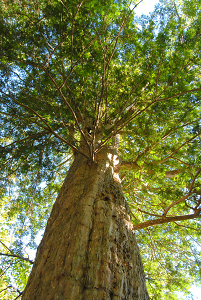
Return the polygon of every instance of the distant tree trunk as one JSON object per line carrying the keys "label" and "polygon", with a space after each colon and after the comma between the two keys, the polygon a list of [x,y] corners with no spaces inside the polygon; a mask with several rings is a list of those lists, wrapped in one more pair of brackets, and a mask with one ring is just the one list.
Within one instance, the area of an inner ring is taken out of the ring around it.
{"label": "distant tree trunk", "polygon": [[22,297],[23,300],[90,300],[94,299],[101,300],[113,299],[148,300],[149,298],[146,288],[143,268],[127,205],[122,192],[117,169],[115,162],[116,156],[106,149],[98,154],[94,163],[88,161],[84,156],[78,155],[70,169],[56,201],[53,207],[51,215],[48,221],[45,233],[37,252],[36,259],[26,287]]}

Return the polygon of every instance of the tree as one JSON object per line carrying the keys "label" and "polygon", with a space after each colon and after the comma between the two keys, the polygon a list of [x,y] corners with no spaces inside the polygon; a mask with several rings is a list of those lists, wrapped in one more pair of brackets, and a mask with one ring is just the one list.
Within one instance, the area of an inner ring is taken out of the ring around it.
{"label": "tree", "polygon": [[[136,233],[145,268],[145,276],[151,299],[178,299],[177,291],[187,292],[192,283],[199,280],[200,272],[199,248],[200,196],[200,98],[200,1],[162,1],[150,16],[135,17],[135,7],[142,2],[114,1],[16,0],[12,2],[4,0],[1,7],[1,100],[1,161],[2,183],[1,218],[2,294],[7,300],[12,297],[26,299],[149,299],[145,286],[143,269],[134,233]],[[32,263],[26,253],[26,249],[36,247],[35,237],[45,225],[51,209],[51,214],[26,287],[23,292]],[[18,285],[13,284],[14,279]]]}

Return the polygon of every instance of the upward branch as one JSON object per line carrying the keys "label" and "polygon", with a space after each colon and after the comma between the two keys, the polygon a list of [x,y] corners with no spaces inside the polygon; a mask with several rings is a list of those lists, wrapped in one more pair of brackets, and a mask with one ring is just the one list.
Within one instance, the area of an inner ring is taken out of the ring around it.
{"label": "upward branch", "polygon": [[43,117],[37,112],[29,106],[26,105],[20,102],[14,98],[11,94],[7,95],[6,93],[2,92],[4,94],[7,96],[8,96],[16,103],[20,106],[24,108],[29,111],[30,111],[40,119],[45,125],[45,128],[44,126],[40,126],[43,128],[47,131],[51,133],[57,138],[61,141],[68,145],[75,151],[87,157],[88,157],[87,155],[78,149],[72,144],[71,144],[65,139],[56,133],[50,126],[46,121],[44,117]]}

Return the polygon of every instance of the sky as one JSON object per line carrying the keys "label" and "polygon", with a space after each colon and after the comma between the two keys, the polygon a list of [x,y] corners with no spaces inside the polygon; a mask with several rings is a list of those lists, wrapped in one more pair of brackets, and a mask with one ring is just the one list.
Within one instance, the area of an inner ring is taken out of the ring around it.
{"label": "sky", "polygon": [[150,14],[148,13],[154,10],[154,6],[160,1],[158,0],[144,0],[135,8],[135,12],[139,15],[144,14]]}

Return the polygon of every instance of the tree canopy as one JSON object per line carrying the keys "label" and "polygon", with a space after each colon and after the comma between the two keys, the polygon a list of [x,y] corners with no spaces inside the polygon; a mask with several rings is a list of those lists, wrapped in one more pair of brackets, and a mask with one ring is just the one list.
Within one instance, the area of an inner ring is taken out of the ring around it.
{"label": "tree canopy", "polygon": [[[36,249],[36,237],[44,228],[53,203],[76,152],[82,153],[83,143],[89,148],[89,160],[95,160],[96,154],[107,144],[113,143],[118,136],[118,148],[121,161],[121,172],[122,186],[130,208],[142,256],[149,291],[151,299],[179,299],[178,291],[187,292],[193,283],[200,280],[200,255],[201,239],[200,235],[201,187],[200,121],[201,111],[200,105],[201,89],[200,73],[201,57],[201,2],[193,0],[162,0],[151,15],[138,17],[135,13],[135,8],[141,1],[113,0],[73,0],[13,0],[3,0],[0,9],[0,94],[0,125],[1,193],[0,208],[1,212],[0,249],[2,259],[0,285],[4,299],[14,299],[20,295],[26,283],[32,262],[28,255],[30,249]],[[103,138],[97,143],[100,130]]]}

